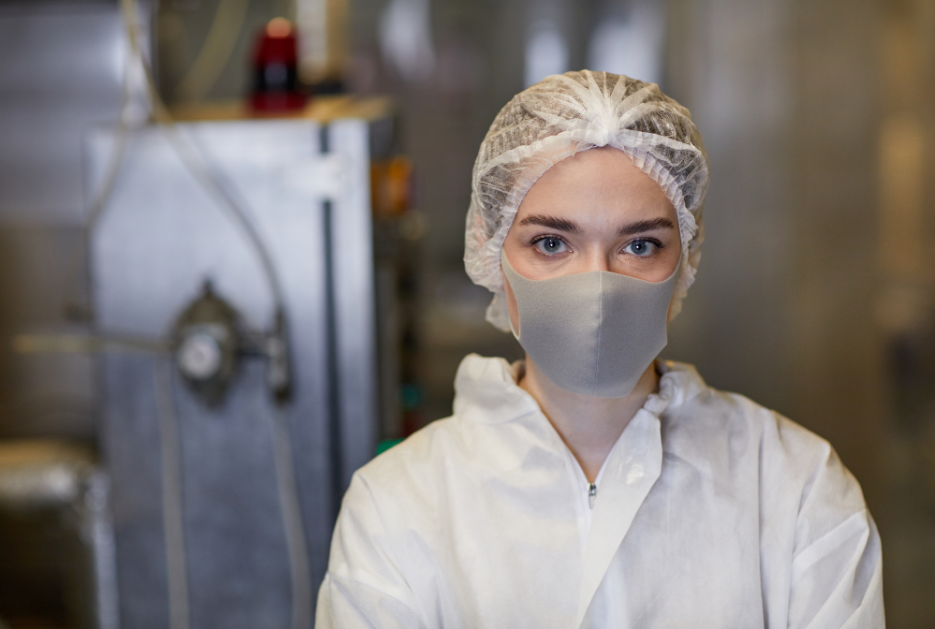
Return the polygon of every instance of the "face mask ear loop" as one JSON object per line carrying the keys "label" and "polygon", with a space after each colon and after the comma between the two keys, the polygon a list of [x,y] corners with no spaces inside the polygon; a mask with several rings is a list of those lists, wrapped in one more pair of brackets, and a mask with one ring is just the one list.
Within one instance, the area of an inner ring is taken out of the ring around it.
{"label": "face mask ear loop", "polygon": [[[519,341],[520,339],[520,334],[518,330],[514,327],[512,317],[509,317],[509,309],[508,311],[508,316],[511,330],[516,340]],[[519,314],[517,308],[517,319],[519,319]],[[508,304],[506,308],[509,308]],[[521,326],[521,320],[520,323]]]}
{"label": "face mask ear loop", "polygon": [[[500,257],[501,261],[501,273],[503,277],[505,285],[509,285],[511,291],[512,293],[512,285],[509,284],[509,279],[504,267],[509,267],[510,270],[514,272],[507,258],[505,251],[502,248]],[[520,341],[520,332],[514,327],[512,317],[509,316],[509,302],[506,291],[506,286],[504,286],[503,296],[505,301],[506,301],[507,317],[509,321],[510,329],[517,341]],[[519,313],[517,304],[517,319],[520,319]],[[519,320],[520,330],[522,322]],[[514,302],[515,300],[515,292],[514,294]]]}
{"label": "face mask ear loop", "polygon": [[[675,302],[678,289],[678,284],[679,280],[677,280],[676,288],[673,292],[673,295],[670,299],[669,306],[666,312],[666,327],[668,327],[674,317],[672,314],[672,307]],[[682,249],[678,263],[672,275],[680,275],[682,270],[683,264],[687,258],[687,253],[684,247]],[[676,315],[679,313],[676,310]]]}

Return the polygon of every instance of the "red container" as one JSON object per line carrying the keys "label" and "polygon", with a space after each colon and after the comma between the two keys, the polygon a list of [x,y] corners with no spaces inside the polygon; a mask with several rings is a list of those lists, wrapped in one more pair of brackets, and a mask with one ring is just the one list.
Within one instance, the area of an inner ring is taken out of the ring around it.
{"label": "red container", "polygon": [[307,96],[302,92],[298,79],[298,44],[294,29],[288,21],[282,18],[274,18],[257,36],[253,59],[254,80],[250,101],[252,110],[258,113],[288,112],[303,109]]}

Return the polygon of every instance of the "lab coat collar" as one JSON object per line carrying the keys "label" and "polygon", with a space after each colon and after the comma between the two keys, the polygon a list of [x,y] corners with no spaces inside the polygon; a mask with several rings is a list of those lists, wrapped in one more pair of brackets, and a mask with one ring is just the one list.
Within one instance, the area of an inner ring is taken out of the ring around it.
{"label": "lab coat collar", "polygon": [[454,415],[482,423],[493,424],[509,421],[539,411],[538,405],[533,398],[516,384],[516,368],[501,358],[487,358],[471,353],[462,362],[458,369],[455,380]]}
{"label": "lab coat collar", "polygon": [[[517,377],[524,367],[521,362],[511,364],[501,358],[487,358],[471,353],[461,362],[455,380],[454,414],[482,423],[494,424],[513,420],[540,410],[534,399],[516,384]],[[658,392],[649,396],[641,409],[658,419],[669,407],[678,407],[707,387],[692,365],[670,361],[658,360],[656,365],[661,375]]]}
{"label": "lab coat collar", "polygon": [[[657,368],[661,376],[660,380],[658,397],[665,402],[666,407],[677,407],[706,390],[707,386],[693,365],[672,361],[656,360]],[[648,411],[652,401],[652,395],[644,406]],[[667,408],[663,408],[656,413],[658,417]]]}

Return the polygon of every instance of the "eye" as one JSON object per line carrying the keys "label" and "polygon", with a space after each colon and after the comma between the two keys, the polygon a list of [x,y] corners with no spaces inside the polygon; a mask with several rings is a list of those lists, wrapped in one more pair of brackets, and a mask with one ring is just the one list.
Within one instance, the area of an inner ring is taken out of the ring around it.
{"label": "eye", "polygon": [[541,252],[548,255],[553,255],[565,252],[567,250],[567,246],[560,238],[552,236],[544,236],[535,241],[535,245],[538,249]]}
{"label": "eye", "polygon": [[625,252],[640,257],[646,257],[652,255],[660,247],[659,243],[650,240],[642,239],[631,241],[623,250]]}

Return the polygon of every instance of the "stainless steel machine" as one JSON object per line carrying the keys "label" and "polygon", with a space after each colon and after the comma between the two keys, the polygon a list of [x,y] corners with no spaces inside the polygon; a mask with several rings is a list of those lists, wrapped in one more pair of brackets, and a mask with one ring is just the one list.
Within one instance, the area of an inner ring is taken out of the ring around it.
{"label": "stainless steel machine", "polygon": [[[95,332],[103,339],[131,339],[101,357],[102,448],[111,483],[121,626],[139,629],[175,626],[241,628],[296,626],[309,623],[317,587],[326,569],[330,537],[339,502],[354,470],[372,457],[378,436],[374,296],[368,150],[371,122],[352,111],[322,119],[224,120],[148,126],[129,135],[112,192],[88,240]],[[87,135],[85,158],[88,193],[98,190],[106,178],[122,131],[102,128]],[[172,143],[181,140],[199,155],[203,170],[193,169]],[[243,224],[233,219],[225,203],[235,203],[243,212]]]}

